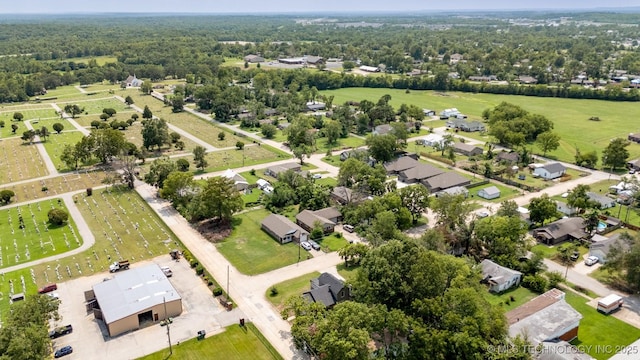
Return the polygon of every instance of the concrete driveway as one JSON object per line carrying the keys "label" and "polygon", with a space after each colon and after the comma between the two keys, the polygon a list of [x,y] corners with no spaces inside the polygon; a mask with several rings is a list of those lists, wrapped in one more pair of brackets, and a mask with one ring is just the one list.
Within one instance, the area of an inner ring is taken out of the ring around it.
{"label": "concrete driveway", "polygon": [[[70,344],[75,351],[64,359],[134,359],[164,349],[168,347],[167,328],[157,324],[115,337],[109,337],[104,324],[94,319],[93,315],[86,312],[84,302],[84,291],[90,290],[93,285],[115,274],[102,273],[91,276],[84,277],[59,284],[57,292],[61,301],[59,311],[62,318],[55,326],[71,324],[74,331],[53,341],[54,349]],[[245,316],[237,309],[229,312],[220,306],[208,288],[184,259],[178,262],[173,261],[168,254],[149,261],[133,264],[133,268],[155,263],[161,266],[168,266],[174,271],[170,281],[182,297],[183,311],[181,315],[175,318],[170,327],[172,345],[196,337],[198,330],[205,330],[208,336],[222,331],[224,327],[237,323],[239,319]]]}

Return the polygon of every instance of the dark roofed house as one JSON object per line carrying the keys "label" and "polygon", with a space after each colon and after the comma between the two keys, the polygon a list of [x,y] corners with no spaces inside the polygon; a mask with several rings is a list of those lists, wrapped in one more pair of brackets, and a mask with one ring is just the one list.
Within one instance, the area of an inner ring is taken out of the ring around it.
{"label": "dark roofed house", "polygon": [[482,268],[483,282],[488,284],[490,291],[498,293],[507,290],[512,287],[518,285],[522,279],[522,273],[518,271],[499,265],[488,259],[484,259],[480,264]]}
{"label": "dark roofed house", "polygon": [[313,65],[324,64],[324,60],[322,57],[318,56],[307,56],[306,59],[306,63],[309,64]]}
{"label": "dark roofed house", "polygon": [[496,161],[499,162],[503,162],[511,164],[517,164],[519,161],[519,155],[516,151],[510,152],[503,151],[499,153],[498,153],[496,157]]}
{"label": "dark roofed house", "polygon": [[310,210],[304,210],[296,215],[296,222],[299,226],[311,233],[317,224],[322,227],[323,233],[328,234],[333,232],[335,227],[336,223]]}
{"label": "dark roofed house", "polygon": [[403,171],[407,170],[416,166],[421,163],[413,157],[408,156],[404,156],[396,159],[392,161],[388,162],[383,165],[385,169],[388,174],[398,174]]}
{"label": "dark roofed house", "polygon": [[321,111],[326,109],[326,105],[325,103],[317,102],[308,102],[307,104],[306,102],[306,107],[309,111],[313,111],[313,112],[317,111]]}
{"label": "dark roofed house", "polygon": [[455,172],[447,172],[422,180],[422,184],[426,186],[432,194],[433,193],[453,187],[470,185],[471,181],[470,180]]}
{"label": "dark roofed house", "polygon": [[549,245],[554,245],[570,239],[583,239],[588,235],[585,230],[585,220],[580,217],[570,217],[558,220],[547,225],[533,230],[534,237],[539,241]]}
{"label": "dark roofed house", "polygon": [[401,181],[407,183],[413,183],[418,182],[424,179],[428,178],[444,173],[444,170],[428,164],[418,163],[416,166],[406,170],[400,172],[398,178]]}
{"label": "dark roofed house", "polygon": [[458,153],[468,156],[475,156],[480,155],[483,153],[483,149],[477,146],[469,144],[463,143],[459,143],[459,142],[453,144],[453,150]]}
{"label": "dark roofed house", "polygon": [[308,236],[308,232],[300,227],[284,216],[277,214],[272,214],[263,219],[261,225],[262,229],[278,240],[282,244],[294,241],[298,242],[307,240]]}
{"label": "dark roofed house", "polygon": [[537,346],[546,341],[556,341],[560,340],[569,341],[575,339],[578,335],[579,326],[582,315],[569,305],[565,300],[565,294],[561,291],[554,288],[522,305],[506,313],[509,326],[509,336],[515,338],[517,335],[526,336],[533,346]]}
{"label": "dark roofed house", "polygon": [[343,301],[349,300],[351,296],[350,288],[346,287],[343,282],[330,273],[322,273],[319,277],[311,280],[311,288],[309,291],[302,293],[304,298],[311,302],[315,302],[322,303],[325,307],[330,308],[336,304]]}
{"label": "dark roofed house", "polygon": [[301,165],[297,163],[284,163],[286,164],[274,165],[269,167],[265,170],[265,174],[272,177],[277,178],[279,174],[285,172],[289,170],[291,170],[295,172],[300,172],[301,170]]}

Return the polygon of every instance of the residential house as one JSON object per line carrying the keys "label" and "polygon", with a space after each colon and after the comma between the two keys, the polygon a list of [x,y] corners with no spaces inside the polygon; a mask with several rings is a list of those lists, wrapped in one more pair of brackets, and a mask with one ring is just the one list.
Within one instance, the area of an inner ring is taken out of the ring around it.
{"label": "residential house", "polygon": [[519,335],[527,338],[534,347],[546,342],[562,340],[568,342],[576,338],[578,335],[579,326],[582,315],[568,304],[565,299],[565,294],[561,291],[554,288],[538,296],[524,304],[506,313],[509,326],[508,332],[510,337],[514,338]]}
{"label": "residential house", "polygon": [[125,80],[126,87],[139,87],[143,84],[143,80],[137,79],[137,78],[134,73],[134,75],[127,76],[129,77]]}
{"label": "residential house", "polygon": [[234,185],[237,190],[242,191],[246,190],[249,186],[249,185],[246,179],[242,176],[238,174],[234,171],[230,169],[229,169],[221,176],[232,181],[233,181]]}
{"label": "residential house", "polygon": [[466,120],[464,119],[460,119],[453,117],[455,118],[450,118],[450,119],[446,121],[445,125],[449,128],[458,129],[462,126],[462,124],[466,123]]}
{"label": "residential house", "polygon": [[478,121],[464,121],[464,122],[460,124],[459,129],[466,132],[472,132],[483,131],[485,130],[485,126],[482,122]]}
{"label": "residential house", "polygon": [[313,211],[309,210],[304,210],[296,215],[296,223],[301,227],[307,231],[311,233],[317,224],[322,228],[324,234],[329,234],[333,232],[335,227],[336,223],[322,216],[317,214]]}
{"label": "residential house", "polygon": [[439,134],[432,133],[430,134],[429,134],[425,137],[416,141],[418,142],[416,143],[426,146],[436,147],[437,146],[443,146],[445,142],[444,136]]}
{"label": "residential house", "polygon": [[315,65],[324,64],[324,62],[325,62],[323,58],[319,56],[307,56],[306,59],[306,63],[311,65]]}
{"label": "residential house", "polygon": [[510,152],[502,151],[497,154],[496,159],[497,162],[504,162],[508,164],[516,164],[518,163],[520,158],[518,153],[514,151]]}
{"label": "residential house", "polygon": [[338,186],[333,188],[330,195],[333,200],[342,205],[346,205],[352,203],[358,203],[364,200],[366,197],[365,195],[358,193],[346,187],[342,186]]}
{"label": "residential house", "polygon": [[423,109],[423,112],[425,116],[435,116],[436,114],[437,113],[433,110],[427,109]]}
{"label": "residential house", "polygon": [[462,195],[466,198],[468,197],[469,193],[468,189],[466,187],[462,186],[455,186],[436,192],[434,196],[439,197],[447,195],[452,196]]}
{"label": "residential house", "polygon": [[307,102],[306,105],[307,110],[315,112],[317,111],[321,111],[326,109],[326,104],[321,102],[317,102],[313,101],[314,102]]}
{"label": "residential house", "polygon": [[301,57],[297,58],[282,58],[278,59],[278,62],[288,65],[300,65],[305,63],[305,59]]}
{"label": "residential house", "polygon": [[526,75],[520,75],[517,81],[521,84],[537,84],[538,80],[534,77]]}
{"label": "residential house", "polygon": [[352,149],[354,150],[349,150],[343,151],[340,155],[340,161],[344,161],[351,157],[362,158],[367,158],[368,150],[366,149]]}
{"label": "residential house", "polygon": [[274,189],[272,185],[267,181],[263,179],[258,179],[256,182],[257,185],[260,190],[267,194],[271,194],[272,193]]}
{"label": "residential house", "polygon": [[407,170],[416,166],[421,163],[413,157],[409,156],[402,156],[392,161],[385,163],[383,166],[388,174],[393,175],[398,174],[403,171]]}
{"label": "residential house", "polygon": [[492,81],[496,81],[498,80],[497,76],[493,75],[488,75],[490,76],[469,76],[468,79],[470,81],[487,82]]}
{"label": "residential house", "polygon": [[470,180],[455,172],[447,172],[428,178],[422,181],[422,184],[428,188],[431,193],[435,193],[446,189],[458,186],[465,186],[470,184],[472,182]]}
{"label": "residential house", "polygon": [[501,191],[495,186],[489,186],[489,187],[482,189],[478,191],[478,196],[485,199],[489,200],[499,198],[501,195]]}
{"label": "residential house", "polygon": [[521,272],[499,265],[488,259],[484,259],[480,264],[482,269],[483,278],[482,282],[488,284],[490,292],[500,293],[520,284],[523,275]]}
{"label": "residential house", "polygon": [[455,53],[450,56],[450,64],[456,64],[459,62],[464,60],[464,56],[458,53]]}
{"label": "residential house", "polygon": [[434,176],[444,173],[445,171],[437,167],[427,164],[422,163],[418,163],[416,166],[406,170],[400,172],[397,179],[405,183],[415,183]]}
{"label": "residential house", "polygon": [[322,303],[325,307],[329,308],[333,307],[337,303],[351,299],[351,291],[349,287],[345,286],[344,282],[340,280],[333,275],[325,272],[320,275],[320,277],[311,280],[311,289],[303,294],[302,296],[309,301],[312,302]]}
{"label": "residential house", "polygon": [[284,216],[277,214],[271,214],[261,221],[261,228],[277,240],[282,244],[294,241],[298,242],[307,240],[309,233]]}
{"label": "residential house", "polygon": [[600,209],[606,209],[611,208],[616,206],[616,200],[611,198],[607,196],[592,192],[587,192],[586,194],[590,200],[596,202],[600,205]]}
{"label": "residential house", "polygon": [[576,214],[576,209],[573,207],[569,206],[566,202],[562,201],[556,201],[556,210],[566,216],[572,216]]}
{"label": "residential house", "polygon": [[599,262],[603,264],[607,262],[607,257],[612,248],[616,248],[623,252],[627,252],[630,250],[631,246],[630,242],[620,237],[620,233],[607,237],[597,234],[592,237],[593,242],[589,248],[589,256],[594,256],[598,258]]}
{"label": "residential house", "polygon": [[482,148],[475,145],[468,144],[464,143],[454,143],[453,146],[453,150],[458,153],[468,156],[473,156],[482,155],[483,151],[483,149]]}
{"label": "residential house", "polygon": [[295,172],[300,172],[301,170],[301,165],[297,163],[284,163],[286,164],[275,165],[268,167],[265,171],[265,175],[271,176],[272,177],[277,178],[279,174],[285,172],[289,170],[291,170]]}
{"label": "residential house", "polygon": [[640,143],[640,133],[630,133],[628,136],[628,140],[631,141],[638,143]]}
{"label": "residential house", "polygon": [[534,169],[533,174],[542,177],[543,179],[550,180],[558,178],[562,176],[566,173],[566,167],[560,163],[551,163]]}
{"label": "residential house", "polygon": [[[375,127],[372,133],[374,135],[383,135],[391,133],[393,133],[393,127],[389,124],[383,124]],[[403,123],[408,131],[409,131],[415,127],[414,123],[410,122],[405,122],[407,123]]]}
{"label": "residential house", "polygon": [[315,214],[319,216],[323,217],[337,224],[338,223],[342,222],[343,217],[340,211],[335,207],[328,207],[318,210],[314,211]]}
{"label": "residential house", "polygon": [[456,108],[447,108],[449,109],[445,109],[440,112],[440,116],[446,118],[455,117],[460,114],[461,114],[459,110]]}
{"label": "residential house", "polygon": [[256,55],[251,54],[244,57],[244,61],[248,63],[260,63],[265,61],[265,59],[263,57]]}
{"label": "residential house", "polygon": [[574,239],[583,239],[589,235],[585,230],[585,220],[580,217],[569,217],[558,220],[547,225],[533,230],[533,236],[539,241],[548,245],[554,245],[567,240]]}

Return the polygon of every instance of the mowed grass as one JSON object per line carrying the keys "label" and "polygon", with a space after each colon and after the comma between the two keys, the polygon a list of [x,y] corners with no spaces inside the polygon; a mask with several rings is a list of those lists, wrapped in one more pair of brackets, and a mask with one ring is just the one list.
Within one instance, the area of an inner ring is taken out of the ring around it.
{"label": "mowed grass", "polygon": [[[521,191],[512,188],[498,183],[490,183],[485,185],[476,187],[470,189],[470,193],[473,199],[478,199],[476,200],[499,204],[505,201],[515,198],[521,194]],[[500,191],[500,197],[493,199],[487,200],[477,195],[479,191],[486,188],[492,186],[496,186]]]}
{"label": "mowed grass", "polygon": [[329,150],[333,151],[343,149],[347,149],[360,147],[365,145],[365,140],[363,139],[352,136],[345,138],[339,138],[335,144],[328,144],[327,138],[318,138],[316,141],[316,153],[325,153]]}
{"label": "mowed grass", "polygon": [[115,109],[117,113],[121,112],[130,111],[126,104],[116,99],[112,96],[106,97],[103,94],[101,98],[93,99],[89,99],[74,101],[57,102],[57,105],[62,109],[69,104],[73,105],[77,105],[81,108],[84,108],[84,114],[101,114],[104,108],[110,108]]}
{"label": "mowed grass", "polygon": [[[506,311],[512,310],[537,296],[538,294],[526,288],[519,286],[520,287],[512,288],[507,291],[500,294],[496,294],[492,293],[487,290],[484,294],[485,299],[492,305],[497,305],[501,307]],[[514,301],[510,300],[513,296]]]}
{"label": "mowed grass", "polygon": [[599,360],[607,359],[615,353],[611,352],[596,351],[598,344],[602,350],[606,344],[613,349],[620,349],[632,343],[640,337],[640,329],[632,326],[622,321],[611,315],[607,315],[600,313],[592,306],[588,304],[586,299],[567,290],[565,299],[575,310],[582,314],[583,318],[581,320],[578,334],[578,338],[570,342],[574,345],[581,345],[583,350],[593,357]]}
{"label": "mowed grass", "polygon": [[[102,185],[102,179],[104,179],[104,172],[90,172],[82,171],[79,173],[68,173],[55,177],[42,180],[37,180],[10,186],[0,188],[0,190],[8,189],[14,191],[15,195],[13,200],[15,203],[38,199],[50,196],[60,195],[69,192],[73,192]],[[47,191],[42,191],[45,186]]]}
{"label": "mowed grass", "polygon": [[271,288],[267,290],[265,295],[268,301],[279,311],[281,310],[284,303],[287,299],[293,296],[301,296],[303,292],[310,290],[310,280],[320,276],[320,272],[312,272],[271,286],[277,290],[277,295],[272,295]]}
{"label": "mowed grass", "polygon": [[[168,254],[171,249],[182,247],[177,238],[135,191],[120,187],[113,187],[110,192],[106,189],[95,190],[90,198],[84,192],[75,196],[77,206],[95,238],[95,244],[89,249],[79,254],[5,274],[0,279],[0,293],[9,294],[9,281],[21,285],[23,277],[26,287],[24,291],[28,296],[36,293],[38,287],[51,282],[63,282],[72,278],[108,271],[108,263],[120,259],[127,259],[133,262],[150,259],[159,255]],[[0,298],[0,314],[7,310],[9,305],[8,297]]]}
{"label": "mowed grass", "polygon": [[[80,247],[83,241],[72,218],[66,223],[59,226],[49,223],[47,214],[52,209],[61,209],[68,213],[68,210],[62,200],[50,199],[51,200],[8,208],[0,211],[0,269],[58,254]],[[20,218],[22,218],[23,229],[21,227]]]}
{"label": "mowed grass", "polygon": [[59,123],[63,125],[63,132],[73,131],[77,131],[76,127],[72,126],[70,122],[65,119],[61,119],[60,117],[51,118],[36,120],[31,120],[31,124],[34,129],[40,129],[43,127],[47,127],[48,131],[53,134],[57,133],[53,129],[53,124]]}
{"label": "mowed grass", "polygon": [[35,145],[33,144],[26,144],[21,140],[17,138],[5,139],[0,141],[0,184],[2,184],[24,180],[47,175],[47,169]]}
{"label": "mowed grass", "polygon": [[298,254],[304,255],[304,250],[300,252],[296,243],[281,244],[261,229],[261,221],[271,213],[266,210],[260,209],[236,215],[233,220],[234,228],[230,236],[216,245],[219,251],[241,272],[248,275],[254,275],[277,269],[295,263],[298,259]]}
{"label": "mowed grass", "polygon": [[167,349],[139,358],[139,360],[161,360],[172,359],[189,360],[212,359],[237,360],[253,359],[258,360],[278,360],[283,359],[252,323],[246,323],[244,328],[237,325],[233,325],[226,328],[224,332],[207,338],[201,341],[194,339],[186,341],[172,347],[173,355],[169,355],[169,350]]}
{"label": "mowed grass", "polygon": [[[635,118],[631,115],[637,112],[637,104],[632,102],[617,102],[597,100],[567,99],[489,94],[480,94],[453,92],[415,91],[406,94],[404,90],[391,89],[345,88],[337,90],[321,91],[326,96],[334,95],[334,104],[341,104],[347,101],[359,101],[365,99],[376,101],[386,93],[392,96],[390,103],[396,109],[403,103],[410,104],[439,111],[448,108],[455,107],[473,119],[480,119],[483,111],[488,108],[492,108],[504,101],[518,105],[533,113],[544,115],[554,123],[554,129],[561,137],[560,148],[547,155],[573,163],[576,145],[582,153],[595,150],[600,154],[612,138],[619,137],[626,138],[630,132],[640,132],[640,126],[635,124]],[[631,144],[628,149],[632,158],[640,157],[640,144]],[[590,121],[589,117],[599,117],[602,121]],[[534,151],[538,151],[534,146]]]}
{"label": "mowed grass", "polygon": [[84,135],[78,131],[70,131],[58,134],[54,132],[51,134],[43,144],[51,160],[58,171],[68,171],[72,170],[67,167],[67,165],[62,162],[60,158],[64,149],[65,145],[69,145],[73,146],[82,139]]}

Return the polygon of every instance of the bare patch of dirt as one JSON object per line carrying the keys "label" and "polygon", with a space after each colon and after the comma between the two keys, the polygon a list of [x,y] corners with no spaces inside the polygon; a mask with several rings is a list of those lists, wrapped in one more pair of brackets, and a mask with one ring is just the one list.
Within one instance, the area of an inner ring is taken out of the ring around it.
{"label": "bare patch of dirt", "polygon": [[204,220],[196,224],[196,228],[199,233],[210,242],[216,243],[221,241],[228,237],[231,233],[232,228],[230,223],[222,223],[217,220],[208,219],[210,220]]}

